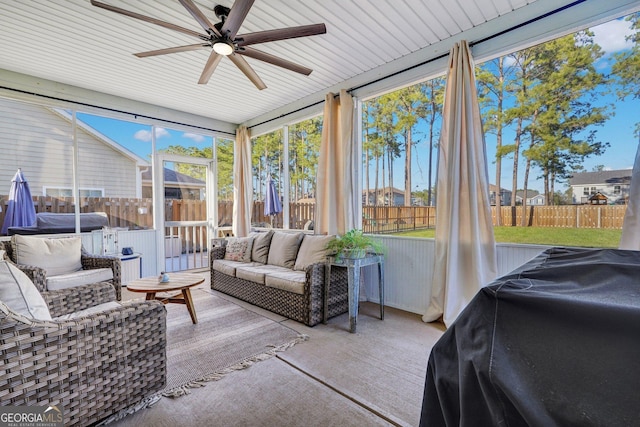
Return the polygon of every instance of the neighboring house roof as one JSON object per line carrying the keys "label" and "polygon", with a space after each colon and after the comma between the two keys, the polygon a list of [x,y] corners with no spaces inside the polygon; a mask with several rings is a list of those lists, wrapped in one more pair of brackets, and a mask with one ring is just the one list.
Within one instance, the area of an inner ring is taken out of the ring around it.
{"label": "neighboring house roof", "polygon": [[580,185],[601,184],[613,185],[620,184],[625,184],[629,185],[631,181],[632,169],[626,169],[622,170],[613,170],[590,172],[584,172],[576,173],[570,178],[569,183],[572,186]]}
{"label": "neighboring house roof", "polygon": [[[142,166],[147,166],[151,164],[148,161],[134,153],[115,141],[109,138],[84,122],[77,118],[76,125],[88,133],[124,156]],[[50,108],[48,109],[61,117],[65,120],[70,123],[72,122],[72,115],[63,109],[55,108]]]}
{"label": "neighboring house roof", "polygon": [[[393,194],[404,195],[404,190],[393,187],[391,190]],[[383,187],[385,188],[378,188],[378,193],[380,193],[384,192],[385,194],[389,192],[390,191],[390,187],[388,186]],[[369,193],[370,194],[375,194],[377,189],[373,188],[368,189],[370,190],[363,189],[362,193],[365,194]]]}
{"label": "neighboring house roof", "polygon": [[[164,168],[164,176],[163,178],[165,183],[174,183],[191,184],[199,186],[204,186],[206,182],[167,168]],[[152,179],[151,174],[151,169],[148,169],[142,172],[142,181],[144,182],[148,181],[149,183]]]}
{"label": "neighboring house roof", "polygon": [[[497,186],[493,184],[489,184],[489,191],[493,193],[495,193],[498,188]],[[501,188],[500,191],[502,193],[511,193],[511,191],[503,188]]]}
{"label": "neighboring house roof", "polygon": [[[539,191],[531,189],[527,189],[527,198],[532,198],[537,196],[541,193]],[[516,196],[522,198],[524,197],[524,190],[517,190],[516,192]]]}

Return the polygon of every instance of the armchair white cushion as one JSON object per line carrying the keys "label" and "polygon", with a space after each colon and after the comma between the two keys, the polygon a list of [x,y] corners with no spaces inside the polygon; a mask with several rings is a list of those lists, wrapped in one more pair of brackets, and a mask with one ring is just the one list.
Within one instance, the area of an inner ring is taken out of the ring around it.
{"label": "armchair white cushion", "polygon": [[7,306],[17,313],[25,317],[40,320],[52,320],[48,307],[43,297],[25,273],[10,262],[2,260],[0,263],[0,301],[4,302]]}
{"label": "armchair white cushion", "polygon": [[11,245],[16,264],[37,267],[44,269],[46,273],[46,290],[59,290],[94,283],[112,281],[114,274],[112,268],[96,268],[83,270],[82,259],[82,243],[80,237],[62,238],[47,238],[19,235],[12,235]]}

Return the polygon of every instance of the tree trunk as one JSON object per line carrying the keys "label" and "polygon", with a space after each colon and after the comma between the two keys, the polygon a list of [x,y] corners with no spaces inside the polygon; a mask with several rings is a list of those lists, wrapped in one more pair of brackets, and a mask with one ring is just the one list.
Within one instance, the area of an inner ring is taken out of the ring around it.
{"label": "tree trunk", "polygon": [[522,211],[521,226],[523,227],[527,226],[526,216],[527,198],[527,191],[530,166],[531,160],[527,159],[525,168],[524,181],[523,199],[522,206]]}
{"label": "tree trunk", "polygon": [[550,182],[550,189],[551,201],[551,205],[555,205],[555,196],[554,198],[555,192],[554,188],[555,178],[555,172],[553,172],[551,173]]}
{"label": "tree trunk", "polygon": [[[435,120],[435,113],[432,113],[430,122],[429,135],[429,149],[428,172],[428,196],[427,205],[432,207],[432,174],[433,152],[433,145],[434,131],[433,131]],[[432,105],[432,112],[433,110],[434,107]],[[433,93],[432,98],[433,100]]]}
{"label": "tree trunk", "polygon": [[502,226],[501,215],[501,207],[502,203],[501,196],[501,155],[499,152],[502,146],[502,128],[503,114],[504,84],[505,75],[504,77],[503,57],[498,58],[499,78],[499,88],[497,108],[498,116],[496,122],[496,184],[496,194],[495,198],[496,216],[495,226]]}
{"label": "tree trunk", "polygon": [[[365,161],[364,159],[365,165],[365,200],[364,205],[369,205],[370,185],[369,169],[370,157],[370,150],[371,149],[367,148],[364,150],[365,154]],[[369,147],[369,128],[370,127],[366,126],[365,138],[364,145],[365,147]],[[368,114],[368,108],[367,110],[367,116]]]}
{"label": "tree trunk", "polygon": [[405,143],[405,160],[404,183],[405,187],[404,192],[404,202],[405,206],[411,206],[411,168],[412,132],[410,127],[406,132]]}
{"label": "tree trunk", "polygon": [[393,197],[392,198],[393,192],[393,157],[391,151],[389,151],[388,159],[388,172],[389,178],[388,182],[389,182],[388,188],[387,190],[389,194],[389,200],[388,205],[391,206],[395,205]]}
{"label": "tree trunk", "polygon": [[[518,173],[518,167],[520,146],[521,140],[523,119],[520,117],[518,117],[517,122],[516,132],[516,136],[514,142],[513,163],[512,186],[512,193],[511,206],[514,207],[516,206],[516,202]],[[526,184],[525,187],[526,190]]]}

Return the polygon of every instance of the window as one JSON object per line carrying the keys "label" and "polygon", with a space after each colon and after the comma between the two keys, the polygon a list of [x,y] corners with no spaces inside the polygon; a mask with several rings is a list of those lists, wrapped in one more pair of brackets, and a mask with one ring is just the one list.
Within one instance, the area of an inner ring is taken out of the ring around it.
{"label": "window", "polygon": [[318,116],[289,126],[289,142],[288,146],[289,158],[289,198],[291,202],[290,207],[290,229],[297,229],[310,228],[315,216],[316,179],[322,132],[323,116]]}
{"label": "window", "polygon": [[[600,223],[588,216],[592,210],[578,208],[579,217],[567,219],[561,209],[517,209],[519,199],[530,205],[555,205],[585,203],[600,191],[614,191],[617,199],[628,190],[623,186],[609,188],[602,179],[611,171],[626,169],[629,163],[624,154],[634,150],[640,128],[634,113],[640,104],[640,90],[636,79],[640,69],[640,12],[478,64],[475,72],[485,137],[490,184],[496,194],[500,187],[510,191],[493,195],[492,204],[500,200],[502,207],[492,206],[495,225],[536,227],[542,214],[546,223],[559,227]],[[444,79],[435,79],[363,101],[362,172],[363,230],[371,232],[399,232],[406,228],[420,228],[417,211],[411,215],[405,205],[422,203],[428,206],[433,203],[440,113],[442,106]],[[594,173],[593,185],[569,185],[577,173]],[[611,211],[613,216],[601,222],[604,228],[620,229],[622,219]],[[408,218],[394,217],[391,213],[405,210]],[[431,237],[427,232],[417,231],[415,235]]]}
{"label": "window", "polygon": [[264,206],[268,180],[271,179],[274,183],[278,192],[278,195],[282,201],[284,168],[283,161],[284,150],[283,139],[283,132],[280,128],[279,130],[266,134],[257,137],[252,140],[252,168],[254,204],[252,211],[252,225],[258,227],[270,227],[283,228],[283,218],[282,213],[270,216],[264,215]]}
{"label": "window", "polygon": [[614,194],[618,195],[621,194],[621,187],[620,185],[616,185],[615,187],[614,185]]}
{"label": "window", "polygon": [[[301,229],[310,228],[314,220],[315,208],[316,174],[321,140],[323,119],[321,115],[288,126],[287,145],[285,146],[283,134],[284,129],[258,136],[252,140],[252,154],[254,202],[252,224],[258,227],[262,226],[278,228],[284,228],[284,196],[288,194],[289,202],[288,229]],[[267,189],[267,184],[270,179],[275,186],[277,196],[283,204],[283,212],[273,215],[264,215],[264,206]]]}
{"label": "window", "polygon": [[[43,187],[43,193],[45,196],[56,197],[73,197],[73,188],[61,188]],[[91,189],[79,188],[79,197],[104,197],[104,189]]]}
{"label": "window", "polygon": [[429,228],[433,226],[432,212],[434,215],[437,148],[441,123],[442,103],[444,92],[444,78],[439,77],[368,100],[363,103],[362,193],[363,211],[363,231],[370,233],[400,231],[404,229]]}

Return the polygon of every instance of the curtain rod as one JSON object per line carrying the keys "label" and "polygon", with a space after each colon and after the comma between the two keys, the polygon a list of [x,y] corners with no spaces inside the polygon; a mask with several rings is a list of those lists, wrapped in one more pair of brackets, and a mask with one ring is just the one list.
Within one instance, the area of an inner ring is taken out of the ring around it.
{"label": "curtain rod", "polygon": [[[587,1],[588,0],[576,0],[566,5],[560,7],[519,24],[513,26],[499,32],[478,40],[469,43],[470,47],[480,44],[506,34],[510,32],[551,16]],[[351,88],[346,91],[350,92],[369,86],[430,63],[441,59],[447,57],[450,53],[443,53],[443,54],[433,57],[421,62],[368,82]],[[325,102],[321,100],[273,118],[269,119],[248,127],[250,129],[279,119]]]}
{"label": "curtain rod", "polygon": [[200,126],[192,125],[176,121],[169,120],[142,114],[134,113],[127,111],[115,109],[77,101],[36,93],[8,87],[0,86],[0,89],[3,89],[11,91],[34,96],[53,100],[60,101],[82,106],[89,107],[112,112],[128,115],[137,118],[139,117],[176,125],[185,126],[192,128],[198,129],[235,136],[235,133],[228,132]]}

